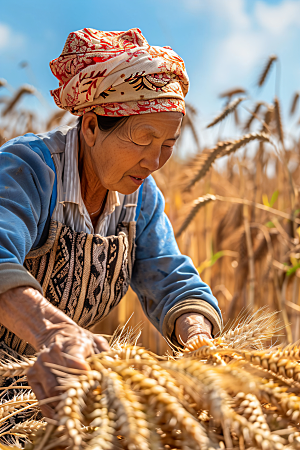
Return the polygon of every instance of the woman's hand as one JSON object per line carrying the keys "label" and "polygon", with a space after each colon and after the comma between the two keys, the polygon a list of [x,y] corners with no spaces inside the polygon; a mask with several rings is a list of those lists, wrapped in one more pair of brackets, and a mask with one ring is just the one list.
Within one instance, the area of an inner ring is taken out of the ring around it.
{"label": "woman's hand", "polygon": [[[60,392],[57,390],[58,382],[56,377],[47,365],[49,363],[60,366],[82,370],[87,370],[90,368],[85,359],[95,353],[109,350],[109,346],[106,340],[102,337],[94,334],[81,328],[75,324],[55,324],[52,329],[48,329],[43,340],[40,336],[40,346],[42,349],[38,356],[37,360],[31,369],[27,373],[28,380],[36,396],[39,401],[59,395]],[[41,409],[44,416],[54,418],[54,412],[53,408],[57,402],[52,403],[41,405]]]}
{"label": "woman's hand", "polygon": [[[20,287],[11,289],[0,295],[0,313],[1,323],[22,339],[31,344],[34,349],[40,353],[35,364],[28,373],[28,379],[38,400],[42,400],[46,398],[56,396],[60,393],[56,388],[58,384],[56,377],[45,363],[50,363],[62,366],[84,370],[90,369],[85,359],[94,353],[109,350],[109,345],[105,339],[81,328],[72,320],[48,301],[35,289],[27,287]],[[41,406],[43,414],[47,417],[54,417],[53,404]]]}
{"label": "woman's hand", "polygon": [[189,314],[189,313],[181,316],[176,320],[175,329],[175,334],[178,342],[183,343],[186,345],[190,342],[194,340],[198,336],[202,338],[204,345],[206,342],[209,346],[209,342],[212,338],[211,334],[212,326],[208,319],[207,319],[201,314],[193,313]]}

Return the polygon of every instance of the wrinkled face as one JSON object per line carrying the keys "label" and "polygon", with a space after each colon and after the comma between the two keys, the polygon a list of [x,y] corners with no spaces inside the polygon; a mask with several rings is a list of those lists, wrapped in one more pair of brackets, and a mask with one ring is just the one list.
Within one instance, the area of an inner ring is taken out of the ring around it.
{"label": "wrinkled face", "polygon": [[98,127],[94,144],[91,148],[89,157],[94,171],[97,178],[106,189],[117,191],[124,194],[129,194],[134,192],[142,183],[146,177],[163,166],[171,156],[174,146],[180,134],[180,129],[183,115],[178,112],[162,112],[160,113],[154,113],[130,116],[126,122],[110,132],[101,132]]}

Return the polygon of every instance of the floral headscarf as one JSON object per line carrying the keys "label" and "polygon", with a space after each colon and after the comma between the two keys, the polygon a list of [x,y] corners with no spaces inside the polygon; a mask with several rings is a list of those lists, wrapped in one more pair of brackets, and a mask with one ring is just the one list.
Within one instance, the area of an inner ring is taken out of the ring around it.
{"label": "floral headscarf", "polygon": [[185,113],[185,107],[184,98],[188,90],[189,82],[183,60],[169,47],[150,46],[139,29],[135,28],[124,32],[105,32],[87,28],[71,33],[68,37],[62,53],[59,57],[50,62],[50,67],[54,75],[59,81],[59,87],[51,92],[57,106],[79,116],[91,110],[100,115],[111,116],[124,116],[147,113],[167,111],[177,111]]}

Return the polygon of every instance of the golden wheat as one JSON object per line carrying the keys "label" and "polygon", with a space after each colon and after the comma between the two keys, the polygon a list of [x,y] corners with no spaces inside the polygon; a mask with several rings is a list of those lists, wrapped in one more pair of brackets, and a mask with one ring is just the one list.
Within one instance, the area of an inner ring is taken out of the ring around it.
{"label": "golden wheat", "polygon": [[[299,345],[269,348],[267,343],[282,329],[276,314],[264,308],[254,314],[241,315],[240,320],[211,341],[196,338],[183,349],[176,349],[175,356],[159,357],[139,346],[133,346],[137,331],[119,329],[111,341],[115,343],[110,351],[94,355],[87,360],[92,369],[75,375],[66,368],[50,365],[60,384],[60,397],[56,410],[57,417],[54,423],[47,424],[42,420],[36,420],[36,409],[20,423],[10,426],[8,421],[13,417],[18,417],[23,405],[29,409],[36,398],[30,393],[22,393],[18,396],[1,404],[8,415],[2,419],[3,431],[1,436],[22,437],[29,441],[24,447],[29,450],[71,449],[82,450],[117,449],[166,450],[171,448],[175,450],[232,448],[249,449],[253,447],[263,449],[282,450],[288,446],[297,448],[300,430],[300,386],[298,382],[300,351]],[[22,363],[24,371],[32,365],[32,359]],[[285,434],[287,427],[294,431]],[[263,344],[266,348],[257,351]]]}
{"label": "golden wheat", "polygon": [[211,122],[207,125],[207,128],[211,128],[212,127],[226,118],[230,113],[234,112],[240,103],[246,99],[246,97],[239,97],[228,104],[218,116]]}
{"label": "golden wheat", "polygon": [[267,63],[263,69],[263,70],[258,80],[258,83],[257,83],[259,87],[263,86],[264,82],[265,82],[268,75],[273,65],[277,60],[278,59],[276,55],[271,55],[268,60]]}
{"label": "golden wheat", "polygon": [[276,124],[277,133],[278,133],[279,140],[283,143],[284,137],[283,129],[282,124],[281,114],[281,110],[279,101],[277,97],[275,97],[274,102],[274,112]]}
{"label": "golden wheat", "polygon": [[235,95],[242,94],[246,94],[246,90],[245,89],[241,87],[236,87],[238,88],[233,88],[222,92],[222,93],[219,94],[219,98],[230,98]]}

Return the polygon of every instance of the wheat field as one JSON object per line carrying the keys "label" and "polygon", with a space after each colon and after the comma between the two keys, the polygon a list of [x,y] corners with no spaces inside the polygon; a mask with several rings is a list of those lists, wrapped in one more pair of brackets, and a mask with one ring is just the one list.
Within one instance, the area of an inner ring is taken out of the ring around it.
{"label": "wheat field", "polygon": [[[220,305],[225,322],[235,320],[243,309],[255,311],[265,305],[279,311],[284,327],[280,340],[290,343],[300,339],[300,302],[299,293],[300,257],[299,160],[299,141],[295,133],[291,135],[287,130],[291,128],[289,123],[284,127],[282,121],[280,100],[276,91],[272,103],[265,102],[263,98],[254,99],[245,88],[234,88],[220,94],[226,106],[207,126],[215,135],[215,145],[208,149],[201,145],[201,130],[196,119],[197,105],[187,104],[187,112],[183,124],[183,135],[190,132],[199,151],[191,158],[182,158],[185,148],[180,148],[162,169],[153,176],[166,199],[165,211],[173,224],[180,250],[191,257],[203,280],[209,284]],[[19,102],[27,96],[41,96],[34,87],[25,85],[9,96],[4,93],[7,82],[2,79],[0,83],[1,102],[0,129],[0,143],[20,134],[44,131],[75,119],[58,110],[43,120],[26,108],[26,102]],[[134,293],[130,291],[109,317],[96,327],[97,332],[111,334],[119,324],[123,325],[131,316],[130,325],[143,324],[143,346],[158,354],[163,354],[168,347],[164,340],[146,318]],[[277,70],[277,56],[271,56],[257,81],[256,93],[260,94],[260,87],[267,83],[270,72]],[[292,95],[289,121],[294,123],[299,113],[299,92]],[[233,118],[235,125],[232,139],[221,140],[222,131]]]}
{"label": "wheat field", "polygon": [[[221,334],[208,343],[198,338],[183,348],[170,348],[145,317],[134,293],[130,291],[111,315],[94,330],[110,336],[111,351],[88,358],[91,371],[80,372],[52,365],[51,369],[59,379],[59,395],[43,402],[56,401],[56,419],[46,421],[41,415],[38,402],[27,381],[26,372],[34,363],[34,358],[16,360],[7,355],[0,355],[0,449],[49,450],[53,449],[94,450],[189,450],[236,449],[287,450],[300,448],[300,351],[298,346],[300,318],[299,280],[300,274],[299,141],[295,132],[290,134],[290,124],[283,125],[277,82],[273,103],[254,98],[245,88],[234,88],[220,94],[225,106],[206,126],[214,132],[215,142],[209,149],[202,145],[202,136],[196,118],[197,108],[189,103],[183,125],[183,135],[190,133],[199,151],[191,158],[184,158],[183,139],[172,158],[154,177],[166,200],[165,212],[172,222],[181,251],[191,257],[200,275],[211,287],[219,302],[226,325]],[[25,96],[41,96],[34,87],[25,85],[9,96],[0,96],[0,144],[19,134],[43,131],[75,119],[58,110],[44,121],[21,105]],[[268,80],[270,72],[277,70],[278,58],[271,55],[257,82],[257,92]],[[297,120],[300,94],[296,92],[292,97],[289,119],[291,123]],[[234,132],[231,138],[221,138],[229,120],[234,120]],[[0,80],[0,92],[6,88],[6,80]]]}

